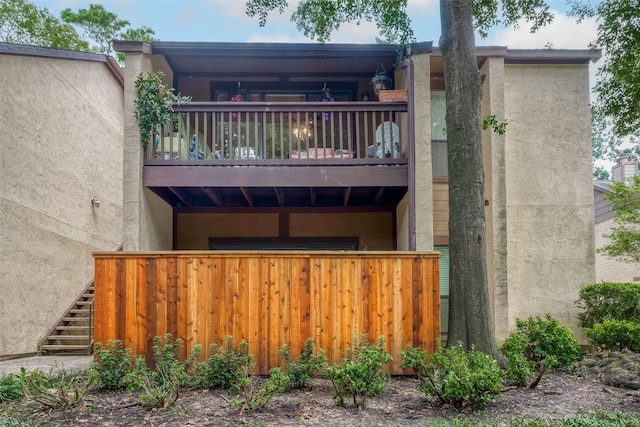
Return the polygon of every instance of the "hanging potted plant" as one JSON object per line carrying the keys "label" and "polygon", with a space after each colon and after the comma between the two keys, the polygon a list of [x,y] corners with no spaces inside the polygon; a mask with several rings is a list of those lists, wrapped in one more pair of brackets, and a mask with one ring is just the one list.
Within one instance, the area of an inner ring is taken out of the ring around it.
{"label": "hanging potted plant", "polygon": [[[162,82],[162,77],[165,73],[159,72],[148,73],[146,77],[141,73],[136,80],[135,84],[136,90],[136,98],[135,102],[138,108],[136,112],[136,117],[141,133],[143,146],[147,148],[148,144],[154,140],[155,136],[160,134],[162,130],[161,127],[167,124],[172,117],[173,110],[171,104],[182,104],[190,102],[192,98],[173,93],[175,90]],[[173,131],[177,131],[179,118],[174,115],[171,125]]]}
{"label": "hanging potted plant", "polygon": [[[393,82],[391,78],[387,73],[386,70],[381,63],[378,67],[374,76],[371,80],[369,86],[371,95],[378,99],[380,91],[385,90],[391,89]],[[382,71],[379,69],[382,68]]]}

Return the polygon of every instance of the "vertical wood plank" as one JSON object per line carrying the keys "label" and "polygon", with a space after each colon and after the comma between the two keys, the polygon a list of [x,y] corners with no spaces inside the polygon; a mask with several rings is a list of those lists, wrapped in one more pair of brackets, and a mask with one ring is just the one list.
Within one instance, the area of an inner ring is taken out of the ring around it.
{"label": "vertical wood plank", "polygon": [[107,313],[107,307],[111,301],[108,298],[107,286],[112,285],[107,279],[107,274],[106,270],[114,264],[106,259],[96,259],[94,263],[94,339],[96,343],[101,342],[107,343],[107,325],[110,319]]}
{"label": "vertical wood plank", "polygon": [[146,324],[144,340],[145,350],[145,356],[148,360],[151,355],[149,352],[153,345],[153,339],[157,334],[158,323],[157,319],[161,314],[161,304],[160,299],[162,298],[163,292],[161,288],[158,269],[161,259],[155,258],[149,258],[147,261],[146,276],[147,274],[146,305]]}
{"label": "vertical wood plank", "polygon": [[178,320],[178,269],[176,256],[170,258],[166,258],[167,284],[168,291],[167,289],[166,328],[164,329],[157,328],[156,335],[169,333],[175,338],[178,334],[178,328],[177,324]]}
{"label": "vertical wood plank", "polygon": [[125,284],[126,288],[125,297],[125,317],[124,321],[125,335],[124,345],[132,350],[135,354],[140,354],[139,346],[137,342],[136,327],[136,303],[138,283],[137,285],[138,276],[137,272],[138,260],[137,258],[129,258],[125,260]]}
{"label": "vertical wood plank", "polygon": [[116,261],[116,271],[114,295],[115,304],[113,306],[113,329],[115,333],[115,339],[120,340],[125,347],[132,348],[130,344],[126,342],[126,312],[127,308],[126,293],[127,286],[126,267],[126,260],[118,258]]}

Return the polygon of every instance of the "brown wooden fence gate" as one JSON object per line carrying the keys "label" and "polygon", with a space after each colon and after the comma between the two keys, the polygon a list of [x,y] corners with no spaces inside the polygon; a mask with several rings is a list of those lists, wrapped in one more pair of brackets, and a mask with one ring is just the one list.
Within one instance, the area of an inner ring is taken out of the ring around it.
{"label": "brown wooden fence gate", "polygon": [[372,341],[382,334],[386,337],[388,349],[394,358],[387,371],[393,374],[402,374],[400,352],[409,344],[433,351],[440,334],[439,280],[439,252],[214,252],[157,252],[149,253],[105,252],[95,253],[95,341],[121,340],[136,355],[151,357],[153,337],[167,333],[184,340],[183,356],[189,355],[195,344],[202,344],[201,361],[210,356],[210,344],[223,342],[226,336],[233,336],[234,342],[247,341],[255,360],[257,373],[266,373],[272,367],[282,365],[277,351],[282,344],[289,344],[292,358],[297,357],[306,339],[312,337],[319,348],[325,349],[331,363],[339,362],[356,334],[365,333]]}

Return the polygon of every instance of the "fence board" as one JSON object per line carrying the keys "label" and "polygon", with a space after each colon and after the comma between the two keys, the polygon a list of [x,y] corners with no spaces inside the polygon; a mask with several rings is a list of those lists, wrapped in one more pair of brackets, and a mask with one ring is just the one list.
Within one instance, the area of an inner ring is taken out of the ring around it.
{"label": "fence board", "polygon": [[331,363],[340,363],[355,334],[365,334],[370,341],[385,334],[388,348],[395,360],[386,368],[393,374],[402,374],[400,352],[409,344],[435,351],[435,339],[440,333],[438,253],[428,252],[178,252],[134,253],[118,252],[114,253],[95,253],[95,341],[104,343],[113,339],[121,340],[135,354],[150,354],[153,336],[169,333],[184,340],[183,357],[190,355],[194,345],[202,345],[201,361],[210,356],[210,344],[222,344],[227,335],[233,335],[235,345],[246,340],[255,359],[257,373],[265,374],[272,367],[282,365],[277,350],[284,344],[288,344],[293,360],[297,357],[308,337],[313,337],[317,347],[326,351]]}

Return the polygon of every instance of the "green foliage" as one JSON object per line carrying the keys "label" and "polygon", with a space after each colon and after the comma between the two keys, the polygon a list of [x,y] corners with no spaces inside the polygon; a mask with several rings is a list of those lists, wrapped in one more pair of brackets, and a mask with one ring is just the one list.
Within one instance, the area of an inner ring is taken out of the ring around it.
{"label": "green foliage", "polygon": [[0,5],[0,41],[17,44],[33,45],[51,48],[90,51],[89,44],[81,38],[72,26],[57,19],[45,8],[41,9],[25,0],[1,0]]}
{"label": "green foliage", "polygon": [[477,351],[473,348],[467,352],[459,344],[445,348],[441,347],[433,354],[429,355],[422,349],[410,346],[402,352],[402,368],[412,368],[420,380],[420,390],[427,395],[436,396],[443,403],[450,404],[457,408],[462,408],[467,405],[473,408],[482,408],[494,397],[499,395],[502,386],[503,374],[496,361],[487,354]]}
{"label": "green foliage", "polygon": [[[582,359],[583,353],[570,328],[565,325],[561,325],[547,313],[543,320],[540,316],[530,317],[526,320],[516,319],[516,331],[509,336],[504,343],[508,343],[504,353],[510,363],[514,360],[514,370],[523,365],[514,354],[519,347],[526,359],[535,362],[538,367],[543,360],[547,369],[564,368],[569,368],[576,362]],[[517,333],[524,334],[527,338],[527,342],[521,337]],[[523,375],[517,373],[515,377]]]}
{"label": "green foliage", "polygon": [[318,353],[314,354],[315,341],[309,337],[305,342],[303,351],[301,352],[296,360],[292,362],[289,347],[285,344],[279,350],[279,354],[285,365],[285,371],[289,377],[289,389],[304,388],[310,379],[315,375],[327,368],[327,357],[324,350],[320,349]]}
{"label": "green foliage", "polygon": [[640,323],[640,284],[636,283],[624,283],[602,282],[601,283],[591,284],[584,287],[580,290],[580,298],[576,304],[583,310],[578,316],[580,321],[580,325],[585,328],[590,328],[608,318],[616,320]]}
{"label": "green foliage", "polygon": [[617,320],[605,319],[600,323],[596,323],[590,328],[585,328],[585,334],[589,339],[592,344],[599,348],[604,350],[617,351],[627,349],[640,354],[640,323],[636,323],[622,320]]}
{"label": "green foliage", "polygon": [[[599,166],[595,166],[596,160],[605,160],[617,162],[622,154],[626,154],[629,160],[638,160],[640,157],[640,140],[638,135],[623,138],[617,135],[613,131],[613,122],[594,106],[591,107],[592,131],[592,156],[594,163],[594,178],[600,180],[609,180],[610,176],[608,171]],[[626,144],[626,148],[620,148]]]}
{"label": "green foliage", "polygon": [[19,380],[24,396],[53,409],[68,410],[83,400],[85,394],[91,383],[85,375],[69,373],[62,370],[55,372],[52,371],[47,374],[40,370],[27,371],[22,367]]}
{"label": "green foliage", "polygon": [[506,119],[502,122],[498,122],[495,115],[489,115],[484,118],[482,125],[482,130],[491,129],[495,133],[499,135],[504,135],[506,132],[506,128],[508,124]]}
{"label": "green foliage", "polygon": [[607,256],[628,262],[636,263],[640,263],[640,177],[636,176],[631,179],[627,185],[621,182],[615,182],[611,184],[609,192],[603,196],[612,202],[611,209],[615,212],[614,221],[615,225],[611,229],[611,234],[604,236],[610,239],[610,243],[601,248],[596,251]]}
{"label": "green foliage", "polygon": [[345,397],[352,397],[354,407],[363,408],[367,397],[374,397],[383,392],[389,379],[389,375],[384,372],[382,367],[392,360],[392,356],[385,350],[385,336],[379,336],[375,345],[366,340],[363,334],[355,337],[353,349],[347,349],[344,360],[340,364],[328,367],[325,374],[331,381],[334,388],[334,400],[340,406],[346,406]]}
{"label": "green foliage", "polygon": [[37,427],[40,425],[32,421],[20,420],[8,416],[0,415],[0,426],[5,427]]}
{"label": "green foliage", "polygon": [[260,379],[255,375],[249,375],[248,371],[244,371],[245,375],[242,376],[239,383],[239,390],[241,397],[234,398],[231,402],[232,406],[239,408],[242,412],[246,410],[254,410],[262,408],[278,393],[285,391],[289,388],[289,376],[278,367],[269,370],[269,376],[260,386]]}
{"label": "green foliage", "polygon": [[[387,43],[404,45],[414,40],[410,19],[406,12],[407,0],[362,0],[356,1],[328,0],[300,1],[290,19],[305,36],[323,43],[330,40],[331,33],[340,28],[341,24],[347,22],[359,22],[363,20],[375,23],[380,33],[381,38]],[[247,0],[246,5],[246,12],[249,17],[259,16],[259,26],[264,26],[269,12],[276,9],[282,14],[287,6],[286,0]]]}
{"label": "green foliage", "polygon": [[153,73],[148,73],[146,77],[141,73],[137,78],[135,83],[136,91],[136,98],[135,102],[138,107],[136,114],[141,133],[143,146],[146,148],[150,142],[154,140],[155,136],[162,133],[161,126],[169,125],[172,119],[171,125],[177,128],[177,117],[173,115],[172,103],[181,104],[190,102],[192,98],[183,96],[174,93],[174,89],[163,83],[162,80],[164,73],[160,72]]}
{"label": "green foliage", "polygon": [[21,399],[23,395],[20,383],[19,375],[3,373],[0,376],[0,403],[5,402]]}
{"label": "green foliage", "polygon": [[531,25],[531,32],[535,32],[542,27],[552,22],[554,15],[546,1],[538,0],[533,1],[529,0],[473,0],[474,25],[480,34],[482,38],[487,38],[490,28],[499,25],[518,28],[518,22],[522,19]]}
{"label": "green foliage", "polygon": [[243,341],[238,345],[238,350],[234,350],[233,340],[233,336],[227,336],[223,345],[211,344],[211,355],[207,361],[198,365],[198,377],[200,385],[207,388],[222,388],[227,390],[232,393],[238,393],[242,381],[249,376],[249,372],[253,370],[254,365],[253,355],[248,352],[248,343]]}
{"label": "green foliage", "polygon": [[166,334],[162,337],[158,336],[154,337],[153,354],[154,358],[153,363],[153,369],[147,364],[144,356],[139,356],[136,360],[134,368],[127,378],[127,382],[136,388],[143,389],[137,399],[145,406],[164,409],[173,405],[178,398],[180,387],[190,385],[192,380],[192,374],[195,362],[200,352],[199,345],[194,346],[191,356],[181,363],[180,357],[183,341],[182,339],[173,339],[170,334]]}
{"label": "green foliage", "polygon": [[96,383],[98,388],[112,390],[125,388],[127,385],[125,379],[132,369],[131,350],[124,348],[123,343],[119,340],[109,340],[106,346],[101,343],[97,343],[95,351],[96,359],[91,363],[89,373],[90,377]]}
{"label": "green foliage", "polygon": [[571,15],[578,17],[579,21],[585,18],[596,18],[598,23],[597,38],[589,47],[596,48],[602,48],[606,53],[604,61],[599,68],[597,81],[593,90],[597,95],[597,109],[604,115],[613,119],[614,131],[619,136],[637,134],[640,127],[640,81],[637,72],[640,61],[640,27],[637,23],[640,19],[640,3],[636,0],[627,0],[605,1],[596,2],[594,7],[591,2],[580,0],[572,0],[572,6]]}
{"label": "green foliage", "polygon": [[511,332],[499,350],[504,354],[508,364],[506,374],[506,378],[516,384],[523,386],[529,384],[537,368],[537,363],[527,357],[529,353],[528,348],[530,344],[529,337],[522,331],[518,330]]}

